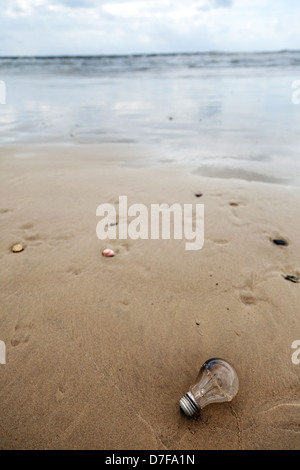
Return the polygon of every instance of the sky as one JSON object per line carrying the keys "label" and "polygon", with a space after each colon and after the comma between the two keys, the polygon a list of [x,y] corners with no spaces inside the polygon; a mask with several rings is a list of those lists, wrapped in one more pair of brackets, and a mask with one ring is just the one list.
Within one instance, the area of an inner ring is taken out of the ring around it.
{"label": "sky", "polygon": [[111,0],[0,0],[0,56],[19,55],[68,55],[158,53],[215,51],[239,52],[244,51],[270,51],[288,49],[300,49],[300,1],[294,0]]}

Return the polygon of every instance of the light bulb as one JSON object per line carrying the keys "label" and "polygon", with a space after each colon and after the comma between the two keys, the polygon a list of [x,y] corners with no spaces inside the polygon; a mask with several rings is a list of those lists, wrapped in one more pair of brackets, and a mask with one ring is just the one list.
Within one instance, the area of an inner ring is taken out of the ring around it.
{"label": "light bulb", "polygon": [[189,416],[193,416],[200,413],[200,410],[209,404],[213,403],[230,402],[237,394],[239,387],[239,380],[236,372],[232,365],[222,359],[214,358],[205,362],[201,367],[198,375],[195,384],[191,386],[189,390],[181,399],[179,403],[182,411]]}

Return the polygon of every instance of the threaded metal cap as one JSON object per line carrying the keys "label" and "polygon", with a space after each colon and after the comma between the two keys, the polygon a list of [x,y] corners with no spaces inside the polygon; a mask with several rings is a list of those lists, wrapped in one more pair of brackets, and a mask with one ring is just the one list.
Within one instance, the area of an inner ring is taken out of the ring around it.
{"label": "threaded metal cap", "polygon": [[181,398],[179,404],[181,409],[186,415],[191,417],[196,415],[200,413],[200,407],[193,396],[190,392],[188,392]]}

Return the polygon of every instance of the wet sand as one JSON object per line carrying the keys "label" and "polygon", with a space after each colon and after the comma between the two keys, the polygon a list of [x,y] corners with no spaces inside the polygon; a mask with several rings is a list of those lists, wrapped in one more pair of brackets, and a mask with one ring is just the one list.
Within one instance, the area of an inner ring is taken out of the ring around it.
{"label": "wet sand", "polygon": [[[91,147],[29,147],[0,149],[1,290],[0,295],[0,338],[7,346],[7,365],[0,365],[0,449],[7,449],[295,449],[300,447],[300,413],[299,382],[300,366],[292,363],[292,343],[300,337],[300,286],[284,279],[285,275],[300,275],[300,192],[298,188],[232,179],[207,178],[190,168],[165,164],[159,167],[144,164],[138,167],[133,156],[142,156],[144,150],[129,145]],[[205,242],[202,251],[185,251],[185,240],[126,240],[100,241],[96,235],[96,209],[100,203],[118,204],[119,195],[127,195],[129,204],[138,202],[148,206],[152,203],[203,203],[205,207]],[[231,362],[239,372],[240,394],[230,403],[209,406],[203,410],[201,418],[189,419],[179,412],[178,401],[194,380],[202,363],[210,357],[221,357]],[[104,258],[100,253],[108,246],[117,252],[115,258]],[[287,248],[272,244],[272,238],[283,238],[289,242]],[[21,243],[26,247],[21,253],[11,253],[11,245]]]}

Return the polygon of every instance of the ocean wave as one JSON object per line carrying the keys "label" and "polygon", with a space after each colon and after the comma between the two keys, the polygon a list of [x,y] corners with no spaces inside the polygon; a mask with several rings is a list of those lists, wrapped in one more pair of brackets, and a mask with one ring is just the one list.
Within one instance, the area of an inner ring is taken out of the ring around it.
{"label": "ocean wave", "polygon": [[144,73],[149,71],[160,72],[181,68],[180,69],[240,68],[268,68],[299,67],[300,63],[300,51],[261,52],[257,53],[225,53],[212,51],[208,53],[153,54],[110,55],[92,56],[47,56],[17,57],[0,57],[0,73],[19,72],[26,73],[53,74],[65,74],[106,75],[122,73]]}

